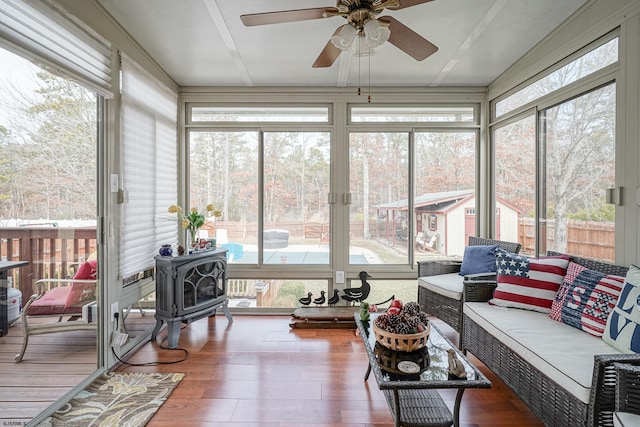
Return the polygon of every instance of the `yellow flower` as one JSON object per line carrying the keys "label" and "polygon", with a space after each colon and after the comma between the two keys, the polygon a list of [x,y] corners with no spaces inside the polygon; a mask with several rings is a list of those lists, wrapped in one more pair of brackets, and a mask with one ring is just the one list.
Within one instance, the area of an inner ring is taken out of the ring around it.
{"label": "yellow flower", "polygon": [[215,218],[219,218],[223,215],[220,210],[215,208],[213,204],[207,204],[204,210],[200,211],[195,207],[191,208],[188,214],[185,215],[182,208],[178,205],[170,205],[167,212],[177,214],[177,218],[183,228],[188,229],[194,232],[204,225],[206,219],[211,213]]}

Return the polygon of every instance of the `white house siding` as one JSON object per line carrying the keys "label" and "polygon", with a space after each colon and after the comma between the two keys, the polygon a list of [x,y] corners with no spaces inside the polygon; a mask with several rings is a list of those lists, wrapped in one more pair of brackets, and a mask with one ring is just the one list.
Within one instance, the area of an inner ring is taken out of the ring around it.
{"label": "white house siding", "polygon": [[514,242],[518,242],[518,212],[514,210],[510,207],[498,201],[497,206],[500,211],[500,235],[498,236],[499,240]]}
{"label": "white house siding", "polygon": [[462,256],[466,245],[465,238],[465,212],[467,208],[475,209],[475,196],[463,203],[455,205],[452,209],[446,212],[447,218],[447,255],[457,255]]}

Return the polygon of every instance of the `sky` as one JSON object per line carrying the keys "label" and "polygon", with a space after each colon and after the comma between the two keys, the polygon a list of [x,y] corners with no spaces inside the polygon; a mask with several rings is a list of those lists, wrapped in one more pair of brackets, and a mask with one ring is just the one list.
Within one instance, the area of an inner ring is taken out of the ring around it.
{"label": "sky", "polygon": [[0,47],[0,124],[7,124],[8,116],[7,105],[11,103],[13,97],[17,90],[7,90],[8,85],[19,88],[20,93],[27,94],[32,92],[36,86],[34,84],[34,74],[38,67],[26,60]]}

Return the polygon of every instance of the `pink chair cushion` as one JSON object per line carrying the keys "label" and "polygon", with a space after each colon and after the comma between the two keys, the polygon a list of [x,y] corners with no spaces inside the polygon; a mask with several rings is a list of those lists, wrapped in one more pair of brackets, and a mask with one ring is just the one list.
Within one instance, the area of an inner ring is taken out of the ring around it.
{"label": "pink chair cushion", "polygon": [[[64,308],[65,312],[74,312],[81,311],[82,306],[90,302],[95,301],[95,283],[73,283],[70,291],[67,297]],[[74,279],[83,280],[96,280],[97,276],[97,260],[90,260],[81,265],[74,276]]]}
{"label": "pink chair cushion", "polygon": [[[33,316],[44,315],[61,315],[65,314],[65,304],[71,290],[71,286],[63,286],[59,287],[56,287],[47,292],[40,298],[32,303],[27,312],[27,315]],[[81,306],[80,308],[80,314],[81,312]]]}

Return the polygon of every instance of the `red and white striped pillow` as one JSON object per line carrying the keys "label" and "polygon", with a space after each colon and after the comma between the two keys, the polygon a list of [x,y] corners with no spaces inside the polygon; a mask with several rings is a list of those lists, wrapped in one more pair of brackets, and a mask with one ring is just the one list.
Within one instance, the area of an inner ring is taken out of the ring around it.
{"label": "red and white striped pillow", "polygon": [[603,336],[607,320],[609,315],[615,306],[625,282],[625,278],[613,275],[606,275],[597,283],[594,289],[591,293],[581,316],[581,325],[583,330],[595,336]]}
{"label": "red and white striped pillow", "polygon": [[570,292],[573,287],[574,280],[582,271],[587,270],[587,268],[579,264],[573,262],[569,262],[565,276],[561,285],[553,301],[549,315],[550,318],[557,321],[562,322],[562,309],[565,299],[571,297]]}
{"label": "red and white striped pillow", "polygon": [[498,306],[526,309],[545,313],[549,313],[555,296],[564,279],[569,261],[569,256],[554,256],[538,258],[530,258],[505,251],[497,248],[496,253],[497,279],[497,286],[489,303]]}

